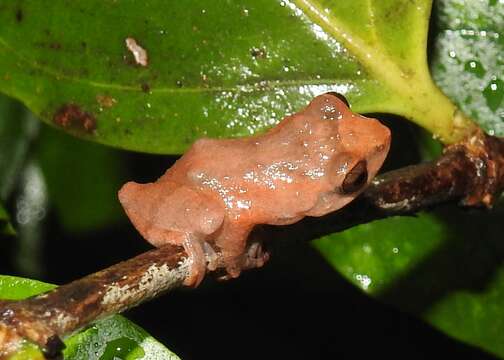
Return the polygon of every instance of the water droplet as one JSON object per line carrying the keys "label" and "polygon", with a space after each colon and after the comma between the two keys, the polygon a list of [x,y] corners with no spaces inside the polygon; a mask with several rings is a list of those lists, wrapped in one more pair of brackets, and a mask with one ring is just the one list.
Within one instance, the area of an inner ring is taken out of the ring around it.
{"label": "water droplet", "polygon": [[395,247],[392,249],[393,254],[394,253],[395,254],[399,253],[399,248]]}
{"label": "water droplet", "polygon": [[286,5],[285,1],[281,1],[280,4],[280,6],[285,7]]}
{"label": "water droplet", "polygon": [[356,273],[355,278],[361,285],[361,286],[364,290],[368,290],[368,289],[372,282],[372,280],[368,275],[364,274],[357,274]]}
{"label": "water droplet", "polygon": [[177,80],[176,82],[176,86],[180,88],[183,86],[183,82],[181,80]]}
{"label": "water droplet", "polygon": [[470,60],[465,63],[465,71],[475,74],[478,78],[482,78],[485,74],[486,72],[484,68],[481,63],[475,60]]}
{"label": "water droplet", "polygon": [[109,341],[103,354],[100,358],[100,360],[110,360],[130,358],[133,359],[138,359],[142,358],[146,354],[137,342],[131,339],[124,337]]}
{"label": "water droplet", "polygon": [[494,112],[498,109],[501,104],[504,97],[504,82],[496,77],[495,79],[491,81],[483,91],[483,94],[486,100],[488,107]]}
{"label": "water droplet", "polygon": [[450,50],[452,51],[449,51],[449,55],[451,58],[455,58],[456,56],[456,52],[454,50]]}

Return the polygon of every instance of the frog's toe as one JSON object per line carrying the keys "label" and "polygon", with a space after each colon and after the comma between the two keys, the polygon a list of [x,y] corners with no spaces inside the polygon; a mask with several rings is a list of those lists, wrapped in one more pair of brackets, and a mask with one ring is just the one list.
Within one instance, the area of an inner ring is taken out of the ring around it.
{"label": "frog's toe", "polygon": [[228,280],[238,278],[241,273],[242,268],[241,263],[238,258],[234,258],[234,259],[230,261],[229,258],[226,262],[226,274],[219,277],[218,280]]}
{"label": "frog's toe", "polygon": [[219,261],[218,256],[214,249],[213,248],[208,242],[204,241],[203,240],[203,244],[202,244],[205,257],[207,264],[207,269],[210,271],[215,271],[219,265]]}
{"label": "frog's toe", "polygon": [[261,242],[253,242],[249,247],[244,259],[245,265],[244,267],[249,268],[254,268],[261,267],[268,261],[270,256],[268,251],[265,250]]}

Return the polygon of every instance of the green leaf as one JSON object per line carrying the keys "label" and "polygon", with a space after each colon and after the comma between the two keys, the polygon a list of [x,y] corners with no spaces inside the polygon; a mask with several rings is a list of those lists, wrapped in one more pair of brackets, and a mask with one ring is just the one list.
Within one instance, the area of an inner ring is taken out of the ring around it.
{"label": "green leaf", "polygon": [[[328,236],[316,241],[315,245],[329,262],[350,281],[368,294],[419,316],[437,328],[456,338],[480,347],[504,358],[502,306],[504,302],[504,249],[502,241],[504,209],[504,201],[491,212],[465,212],[452,206],[428,214],[423,212],[416,217],[393,218],[362,225],[345,232]],[[492,77],[504,74],[504,64],[496,49],[502,49],[502,34],[494,35],[502,30],[504,7],[496,2],[464,2],[457,0],[438,1],[439,26],[443,29],[435,40],[434,73],[441,85],[464,109],[472,114],[489,130],[502,134],[502,118],[492,116],[494,103],[486,100],[481,92]],[[428,138],[424,135],[415,139],[423,149],[430,147]],[[478,63],[472,68],[471,60],[485,65],[486,73],[480,72]],[[481,31],[487,31],[486,36],[481,36]]]}
{"label": "green leaf", "polygon": [[[433,84],[427,68],[426,53],[427,29],[431,4],[429,0],[403,1],[399,0],[375,1],[300,0],[290,1],[258,0],[209,0],[197,3],[167,2],[163,0],[107,2],[100,1],[70,2],[59,0],[47,2],[11,0],[2,3],[0,14],[0,90],[21,100],[46,122],[88,139],[124,148],[161,153],[180,153],[199,136],[237,136],[254,134],[279,121],[282,117],[303,107],[314,95],[331,90],[347,94],[355,111],[363,112],[388,112],[404,116],[423,126],[446,142],[457,141],[474,127]],[[124,42],[131,36],[148,52],[149,66],[136,65]]]}
{"label": "green leaf", "polygon": [[394,218],[359,226],[343,233],[330,235],[316,241],[315,245],[329,262],[350,281],[370,295],[421,317],[436,327],[456,338],[480,347],[497,355],[504,356],[502,305],[504,301],[504,248],[502,244],[502,219],[504,215],[504,202],[490,214],[467,214],[453,207],[429,214],[424,213],[415,218]]}
{"label": "green leaf", "polygon": [[450,0],[439,1],[438,11],[439,15],[438,27],[440,31],[434,45],[433,68],[433,76],[442,89],[468,114],[472,117],[491,134],[504,136],[504,56],[504,6],[502,1],[474,1],[470,2]]}
{"label": "green leaf", "polygon": [[[154,339],[142,329],[122,316],[116,315],[100,321],[91,326],[65,339],[64,358],[68,360],[113,360],[117,359],[132,360],[138,359],[153,360],[178,360],[179,358]],[[32,296],[55,288],[55,286],[37,281],[16,277],[0,275],[0,299],[17,300]],[[9,360],[26,360],[36,358],[41,355],[35,346],[27,345]]]}
{"label": "green leaf", "polygon": [[34,280],[17,277],[14,276],[0,275],[0,299],[9,300],[18,300],[33,296],[43,292],[48,291],[56,287],[57,286],[53,285]]}

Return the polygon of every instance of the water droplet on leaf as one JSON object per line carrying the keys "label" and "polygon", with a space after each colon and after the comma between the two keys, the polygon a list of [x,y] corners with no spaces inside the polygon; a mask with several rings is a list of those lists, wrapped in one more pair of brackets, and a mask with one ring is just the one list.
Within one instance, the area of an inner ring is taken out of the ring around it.
{"label": "water droplet on leaf", "polygon": [[104,360],[127,359],[138,359],[142,358],[146,354],[137,342],[131,339],[124,337],[122,337],[109,342],[103,354],[100,358],[100,360]]}
{"label": "water droplet on leaf", "polygon": [[488,107],[494,112],[498,109],[501,104],[504,97],[504,82],[497,78],[491,81],[483,91],[483,94],[486,100]]}
{"label": "water droplet on leaf", "polygon": [[470,60],[465,63],[465,71],[475,74],[478,78],[482,78],[485,75],[486,71],[480,62],[474,60]]}

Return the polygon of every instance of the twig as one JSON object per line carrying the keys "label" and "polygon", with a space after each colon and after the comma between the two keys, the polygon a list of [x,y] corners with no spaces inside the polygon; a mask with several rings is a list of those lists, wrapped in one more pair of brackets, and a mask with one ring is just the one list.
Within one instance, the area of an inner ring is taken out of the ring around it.
{"label": "twig", "polygon": [[[48,354],[59,352],[61,344],[60,337],[65,336],[96,320],[128,309],[170,290],[180,287],[188,274],[189,264],[186,253],[179,247],[168,246],[155,249],[101,271],[37,296],[22,301],[0,301],[0,351],[10,352],[18,346],[23,338],[40,345]],[[478,133],[463,143],[449,147],[441,158],[434,162],[408,167],[387,173],[375,179],[365,192],[347,207],[329,216],[329,225],[325,232],[341,231],[356,225],[385,217],[408,214],[449,201],[461,201],[462,205],[490,207],[504,187],[504,140]],[[311,218],[306,221],[325,221]]]}
{"label": "twig", "polygon": [[[57,345],[56,337],[70,333],[97,319],[124,311],[129,308],[154,297],[165,291],[182,286],[183,281],[188,274],[189,264],[185,253],[181,247],[168,246],[152,250],[71,283],[59,287],[46,293],[21,301],[0,301],[0,351],[4,348],[11,348],[17,337],[25,338],[43,347],[46,352],[54,352]],[[8,347],[6,343],[8,339],[12,339]],[[2,339],[6,340],[2,347]]]}

